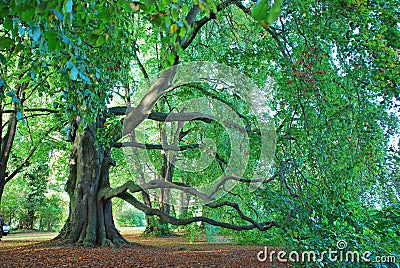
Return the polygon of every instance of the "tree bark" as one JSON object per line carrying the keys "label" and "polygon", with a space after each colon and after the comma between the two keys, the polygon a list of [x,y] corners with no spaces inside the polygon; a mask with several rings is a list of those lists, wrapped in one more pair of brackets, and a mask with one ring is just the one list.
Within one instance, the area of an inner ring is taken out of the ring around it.
{"label": "tree bark", "polygon": [[68,243],[82,245],[86,247],[122,244],[129,244],[129,242],[123,238],[116,228],[113,220],[111,199],[106,199],[99,194],[102,188],[110,188],[109,177],[109,167],[115,165],[115,161],[111,158],[109,149],[102,149],[95,144],[96,140],[96,130],[100,127],[102,122],[97,122],[76,135],[73,149],[71,153],[69,166],[70,174],[66,186],[66,190],[70,197],[69,210],[69,216],[60,234],[56,239],[61,239]]}

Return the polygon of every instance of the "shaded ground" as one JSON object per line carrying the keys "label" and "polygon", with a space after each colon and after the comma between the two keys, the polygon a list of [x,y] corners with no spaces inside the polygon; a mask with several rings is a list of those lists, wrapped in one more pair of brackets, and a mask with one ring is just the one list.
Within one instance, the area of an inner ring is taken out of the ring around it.
{"label": "shaded ground", "polygon": [[263,246],[244,246],[203,242],[197,242],[191,243],[180,237],[164,238],[144,238],[140,236],[140,232],[133,230],[123,230],[124,237],[131,241],[140,244],[132,247],[114,249],[110,247],[106,248],[84,248],[69,246],[46,246],[44,242],[54,237],[56,233],[47,233],[11,234],[0,241],[0,267],[247,267],[288,267],[281,263],[263,263],[257,260],[257,253],[262,250]]}

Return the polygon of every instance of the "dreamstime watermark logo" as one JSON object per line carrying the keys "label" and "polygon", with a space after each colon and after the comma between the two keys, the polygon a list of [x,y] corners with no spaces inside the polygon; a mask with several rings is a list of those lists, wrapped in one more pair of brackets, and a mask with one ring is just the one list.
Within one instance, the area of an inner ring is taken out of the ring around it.
{"label": "dreamstime watermark logo", "polygon": [[[167,69],[136,93],[132,98],[134,100],[124,122],[124,145],[125,158],[135,181],[144,191],[159,191],[159,195],[169,196],[163,202],[171,203],[186,200],[186,206],[208,203],[221,197],[239,183],[248,166],[251,151],[249,134],[258,133],[260,147],[258,160],[251,179],[251,189],[257,189],[269,175],[273,162],[276,142],[273,116],[268,104],[271,92],[268,84],[262,89],[241,72],[228,66],[207,62],[194,62],[177,65]],[[208,175],[200,179],[202,173],[216,162],[223,170],[212,178]],[[184,181],[177,183],[171,181],[171,173],[176,174],[178,170],[181,177],[186,177]],[[211,132],[210,124],[222,130],[220,134]],[[157,157],[152,149],[159,149],[164,163],[160,163],[160,155]],[[168,105],[174,107],[171,112],[163,113]],[[197,156],[190,155],[192,149],[197,150]],[[163,96],[170,94],[170,104]],[[220,155],[221,151],[229,153],[228,157]],[[198,181],[187,181],[192,179]]]}
{"label": "dreamstime watermark logo", "polygon": [[336,244],[336,248],[334,249],[329,248],[329,249],[321,252],[319,251],[304,251],[300,252],[296,251],[287,252],[282,250],[278,251],[274,250],[270,250],[268,247],[264,247],[264,250],[257,252],[257,259],[261,262],[270,262],[276,260],[280,262],[297,262],[295,263],[304,262],[349,262],[356,263],[362,262],[369,263],[373,262],[378,263],[396,263],[396,256],[374,256],[372,252],[368,251],[361,252],[357,251],[353,251],[346,249],[348,245],[345,240],[339,240]]}

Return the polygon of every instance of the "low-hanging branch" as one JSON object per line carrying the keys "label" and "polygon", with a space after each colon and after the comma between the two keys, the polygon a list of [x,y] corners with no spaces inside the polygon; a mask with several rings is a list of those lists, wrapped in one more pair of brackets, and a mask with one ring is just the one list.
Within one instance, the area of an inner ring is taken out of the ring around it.
{"label": "low-hanging branch", "polygon": [[[250,221],[251,225],[237,225],[229,223],[217,221],[208,217],[200,216],[181,219],[176,218],[167,214],[166,212],[146,206],[129,193],[124,192],[116,196],[124,200],[132,205],[136,208],[142,211],[147,215],[151,215],[158,216],[162,219],[171,224],[176,225],[185,225],[196,222],[202,222],[221,227],[239,231],[257,229],[264,231],[271,229],[273,227],[280,227],[275,221],[270,221],[258,223],[253,220]],[[245,216],[244,218],[240,217],[247,222],[249,218]]]}
{"label": "low-hanging branch", "polygon": [[[209,206],[220,206],[219,204],[229,205],[227,203],[210,204],[215,200],[215,195],[227,181],[231,180],[240,182],[245,183],[260,183],[265,184],[270,182],[279,177],[282,171],[281,170],[276,173],[270,177],[266,179],[245,179],[240,177],[234,176],[227,176],[221,179],[221,181],[217,184],[215,188],[210,194],[206,194],[201,192],[194,188],[180,183],[170,182],[162,180],[153,180],[147,183],[139,185],[132,181],[129,181],[122,185],[116,188],[105,187],[102,191],[103,193],[100,195],[105,199],[109,199],[117,196],[121,193],[128,191],[128,190],[132,193],[154,189],[161,189],[165,188],[176,189],[186,193],[197,197],[201,199]],[[234,207],[234,205],[230,205],[230,206]]]}
{"label": "low-hanging branch", "polygon": [[[192,187],[191,187],[177,183],[160,180],[153,180],[148,183],[139,185],[132,181],[129,181],[118,187],[113,189],[109,187],[104,188],[100,191],[102,199],[110,199],[115,197],[128,196],[134,197],[129,194],[154,189],[163,189],[167,188],[172,189],[176,189],[199,198],[204,201],[206,206],[212,208],[229,207],[233,208],[241,219],[251,223],[253,227],[246,226],[245,228],[264,230],[266,223],[258,223],[253,219],[245,215],[238,204],[230,201],[224,201],[213,203],[216,200],[212,197],[215,191],[210,195],[203,193]],[[265,183],[273,180],[274,178],[280,174],[278,173],[266,180],[247,180],[232,176],[224,178],[223,183],[218,184],[216,190],[228,180],[237,180],[243,182],[261,182]],[[135,200],[141,204],[138,208],[135,201],[133,205],[144,212],[148,215],[156,215],[162,217],[157,211],[149,207],[144,208],[140,202]],[[210,219],[213,223],[204,220],[204,217],[195,217],[190,219],[194,221],[203,221],[215,225],[216,222]],[[174,220],[178,220],[166,215],[165,221]],[[186,224],[191,223],[189,218],[189,222],[183,221],[182,224]],[[273,226],[277,226],[278,225],[273,225],[266,229],[268,229]],[[243,230],[250,230],[248,229],[240,229]],[[146,209],[144,211],[140,208]],[[160,213],[164,213],[161,210]],[[127,192],[129,189],[130,193]],[[155,214],[150,214],[154,212]],[[175,224],[177,223],[169,222]]]}
{"label": "low-hanging branch", "polygon": [[241,219],[249,222],[253,224],[252,225],[256,226],[256,228],[261,230],[262,226],[257,222],[251,218],[245,215],[242,211],[237,203],[226,201],[221,201],[223,202],[215,203],[207,203],[206,205],[211,208],[218,208],[222,207],[227,206],[232,208],[237,212]]}

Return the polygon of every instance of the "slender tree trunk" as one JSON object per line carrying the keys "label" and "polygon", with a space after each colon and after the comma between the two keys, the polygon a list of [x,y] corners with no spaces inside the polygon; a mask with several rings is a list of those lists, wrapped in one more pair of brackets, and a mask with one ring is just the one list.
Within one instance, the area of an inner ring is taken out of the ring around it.
{"label": "slender tree trunk", "polygon": [[26,222],[26,229],[30,230],[34,229],[35,213],[35,209],[33,204],[29,204],[27,209]]}
{"label": "slender tree trunk", "polygon": [[[168,225],[166,221],[156,216],[152,216],[146,215],[146,228],[144,232],[144,236],[167,236],[171,235]],[[171,211],[170,202],[170,189],[160,188],[159,205],[159,209],[165,212],[169,215]],[[161,170],[161,179],[165,179],[167,181],[172,182],[173,172],[173,166],[169,163],[166,154],[163,157],[163,166]],[[150,199],[148,200],[144,199],[146,205],[146,201],[151,204]]]}
{"label": "slender tree trunk", "polygon": [[[8,118],[7,131],[3,138],[0,136],[1,141],[0,146],[0,204],[1,206],[1,202],[4,191],[5,184],[7,183],[8,174],[7,171],[7,167],[11,152],[12,147],[16,133],[17,121],[15,114],[11,113]],[[13,109],[17,109],[15,102],[11,105]]]}
{"label": "slender tree trunk", "polygon": [[82,132],[77,134],[74,142],[74,146],[70,158],[70,174],[66,186],[66,190],[70,197],[69,216],[60,234],[57,238],[66,240],[69,243],[76,243],[87,247],[111,245],[129,243],[121,235],[116,228],[113,220],[111,200],[104,200],[100,197],[99,192],[103,187],[109,187],[109,169],[111,165],[115,165],[115,161],[110,156],[110,150],[99,149],[96,145],[96,129],[101,126],[101,121],[87,128]]}
{"label": "slender tree trunk", "polygon": [[5,178],[1,178],[0,176],[0,210],[1,208],[1,203],[4,190],[5,184]]}

